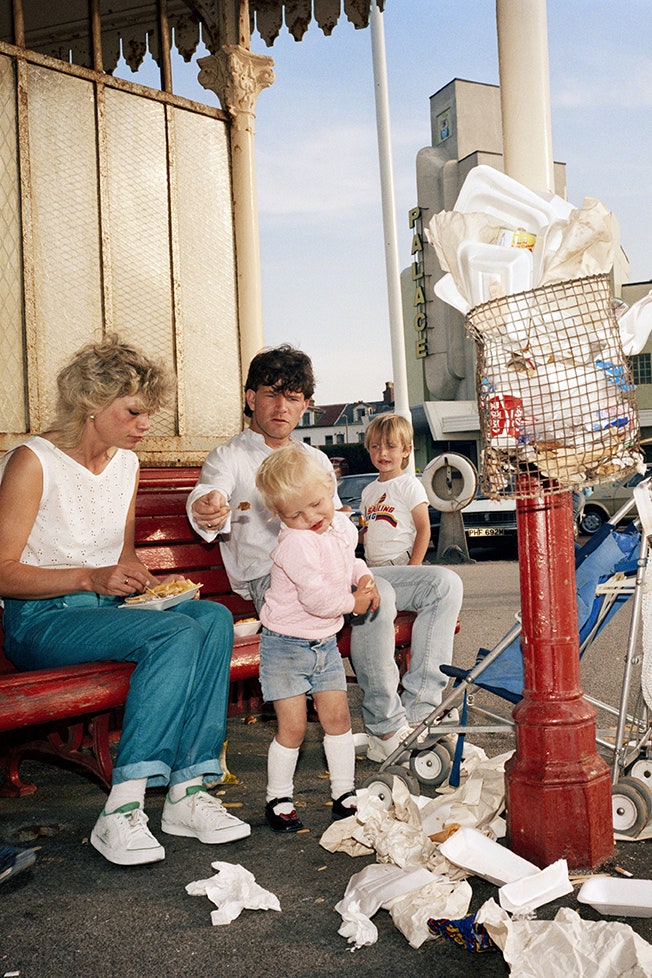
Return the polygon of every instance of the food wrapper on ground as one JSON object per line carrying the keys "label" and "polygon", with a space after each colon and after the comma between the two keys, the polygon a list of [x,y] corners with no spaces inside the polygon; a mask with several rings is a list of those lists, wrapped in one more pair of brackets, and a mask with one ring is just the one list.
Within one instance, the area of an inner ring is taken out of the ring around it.
{"label": "food wrapper on ground", "polygon": [[356,902],[352,901],[342,912],[343,921],[337,933],[346,938],[349,943],[354,944],[354,949],[376,943],[378,936],[378,931],[373,923],[360,909]]}
{"label": "food wrapper on ground", "polygon": [[334,823],[325,831],[320,840],[321,846],[331,852],[342,851],[354,855],[368,854],[375,851],[378,862],[391,864],[407,869],[422,866],[433,868],[430,864],[437,853],[437,846],[423,833],[418,805],[401,779],[395,778],[392,792],[394,804],[390,810],[386,810],[381,800],[371,795],[362,799],[358,806],[356,817]]}
{"label": "food wrapper on ground", "polygon": [[614,921],[586,921],[570,908],[560,908],[553,921],[533,920],[521,918],[513,919],[492,899],[483,904],[476,916],[477,922],[484,927],[493,941],[499,946],[510,969],[510,978],[548,978],[552,975],[566,975],[575,978],[648,978],[652,973],[652,946],[635,933],[629,925]]}
{"label": "food wrapper on ground", "polygon": [[427,924],[428,929],[435,939],[443,937],[473,953],[494,952],[499,950],[498,946],[493,942],[483,925],[477,922],[477,915],[473,914],[457,919],[428,919]]}
{"label": "food wrapper on ground", "polygon": [[427,925],[428,920],[435,917],[461,917],[468,911],[472,896],[472,889],[468,882],[461,880],[455,881],[440,876],[436,881],[393,901],[389,908],[390,915],[395,925],[407,939],[411,947],[418,948],[426,941],[434,937]]}
{"label": "food wrapper on ground", "polygon": [[418,806],[410,794],[406,784],[400,779],[394,778],[392,790],[393,806],[389,812],[379,805],[363,804],[358,809],[357,820],[360,824],[355,831],[355,839],[375,849],[377,861],[390,863],[403,868],[428,866],[431,858],[436,853],[436,846],[423,832]]}
{"label": "food wrapper on ground", "polygon": [[360,912],[370,918],[382,907],[387,907],[396,899],[401,898],[411,891],[425,886],[438,879],[424,867],[413,869],[404,869],[395,865],[375,863],[369,865],[351,877],[342,900],[334,907],[340,915],[354,903]]}
{"label": "food wrapper on ground", "polygon": [[534,874],[523,879],[507,883],[500,888],[498,895],[501,907],[511,913],[526,914],[547,903],[573,892],[573,887],[569,880],[567,863],[565,859],[560,859]]}
{"label": "food wrapper on ground", "polygon": [[370,918],[381,908],[389,911],[394,923],[415,949],[431,937],[426,925],[427,918],[434,916],[459,916],[465,914],[470,903],[472,892],[468,883],[454,881],[434,874],[423,867],[412,870],[406,870],[392,865],[375,863],[368,866],[360,872],[351,877],[343,898],[334,908],[342,915],[346,931],[340,929],[339,933],[358,946],[368,942],[366,925],[371,923]]}
{"label": "food wrapper on ground", "polygon": [[433,834],[432,829],[437,825],[437,832],[451,825],[466,826],[481,829],[492,828],[503,809],[505,799],[504,766],[512,751],[489,759],[482,750],[467,745],[461,769],[459,787],[453,788],[448,784],[441,787],[438,795],[427,803],[421,810],[421,822],[427,834]]}
{"label": "food wrapper on ground", "polygon": [[279,899],[272,893],[257,885],[254,875],[241,866],[218,861],[211,864],[212,868],[218,871],[216,875],[204,880],[197,880],[186,885],[186,892],[192,896],[206,896],[219,908],[211,913],[212,925],[225,925],[238,917],[243,909],[281,911]]}

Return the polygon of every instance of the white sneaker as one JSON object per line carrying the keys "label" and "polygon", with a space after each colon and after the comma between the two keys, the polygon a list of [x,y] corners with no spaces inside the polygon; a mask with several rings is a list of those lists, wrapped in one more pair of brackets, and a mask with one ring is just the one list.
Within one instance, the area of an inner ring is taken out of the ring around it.
{"label": "white sneaker", "polygon": [[177,802],[172,802],[168,794],[164,804],[161,825],[162,831],[172,835],[197,838],[203,843],[212,844],[229,842],[248,837],[251,833],[250,826],[229,813],[218,799],[210,795],[202,785],[193,785],[187,789],[186,795]]}
{"label": "white sneaker", "polygon": [[372,761],[382,763],[399,747],[400,743],[412,733],[412,729],[409,725],[405,724],[391,735],[388,739],[383,739],[375,735],[369,734],[369,743],[367,751],[367,758]]}
{"label": "white sneaker", "polygon": [[92,831],[90,840],[92,845],[109,861],[118,865],[136,865],[163,860],[166,852],[147,827],[148,817],[136,801],[122,806],[112,813],[108,814],[102,811]]}

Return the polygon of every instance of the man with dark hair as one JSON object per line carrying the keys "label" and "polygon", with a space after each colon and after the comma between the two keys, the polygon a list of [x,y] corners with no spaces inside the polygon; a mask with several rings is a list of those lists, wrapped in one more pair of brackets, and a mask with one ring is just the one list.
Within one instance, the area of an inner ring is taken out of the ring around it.
{"label": "man with dark hair", "polygon": [[[277,348],[261,352],[255,356],[250,365],[245,385],[245,397],[247,389],[256,392],[259,387],[269,387],[275,393],[301,392],[305,400],[310,400],[314,393],[315,383],[311,359],[306,354],[284,343]],[[243,413],[251,419],[254,412],[246,400]]]}
{"label": "man with dark hair", "polygon": [[[208,543],[219,537],[223,560],[233,590],[261,608],[269,582],[272,550],[276,547],[280,521],[271,518],[255,486],[256,469],[271,452],[288,444],[315,391],[311,359],[300,351],[285,345],[261,352],[252,360],[245,384],[245,413],[250,419],[249,427],[207,455],[198,482],[187,499],[187,513],[194,528]],[[396,614],[396,594],[392,585],[378,575],[374,595],[380,595],[380,605],[375,613],[351,630],[351,659],[363,696],[362,712],[365,726],[370,736],[368,757],[379,762],[390,755],[404,738],[422,717],[408,718],[398,692],[399,674],[394,657],[394,621]],[[452,592],[434,567],[412,568],[401,588],[401,608],[411,610],[416,597],[428,589],[441,612],[439,633],[431,641],[452,643],[462,593]],[[414,664],[408,672],[412,687],[421,692],[420,710],[433,711],[437,703],[428,704],[429,668],[428,661]],[[297,442],[305,451],[313,453],[320,464],[335,477],[328,456],[309,445]],[[335,491],[334,502],[336,509],[343,507]],[[250,504],[244,511],[237,508],[244,501]],[[434,685],[442,688],[439,674]]]}

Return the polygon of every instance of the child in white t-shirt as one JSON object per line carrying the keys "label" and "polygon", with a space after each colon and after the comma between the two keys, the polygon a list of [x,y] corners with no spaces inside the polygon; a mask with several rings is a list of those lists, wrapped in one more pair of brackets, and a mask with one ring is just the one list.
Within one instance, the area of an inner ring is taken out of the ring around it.
{"label": "child in white t-shirt", "polygon": [[427,494],[421,482],[411,473],[405,472],[412,449],[413,428],[405,417],[393,414],[381,414],[370,423],[365,434],[365,444],[373,465],[379,472],[379,478],[362,491],[361,506],[365,523],[363,534],[365,557],[368,566],[399,565],[421,565],[428,549],[431,534]]}

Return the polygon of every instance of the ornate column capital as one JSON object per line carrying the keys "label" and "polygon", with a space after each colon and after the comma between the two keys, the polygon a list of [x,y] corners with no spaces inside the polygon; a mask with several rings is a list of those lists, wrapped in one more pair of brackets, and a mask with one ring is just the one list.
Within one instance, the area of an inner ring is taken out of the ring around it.
{"label": "ornate column capital", "polygon": [[202,86],[216,93],[224,109],[229,112],[235,125],[248,128],[255,115],[255,105],[257,97],[263,89],[272,85],[275,79],[273,68],[273,57],[253,53],[240,45],[225,45],[217,53],[198,60],[198,64],[200,68],[199,81]]}

